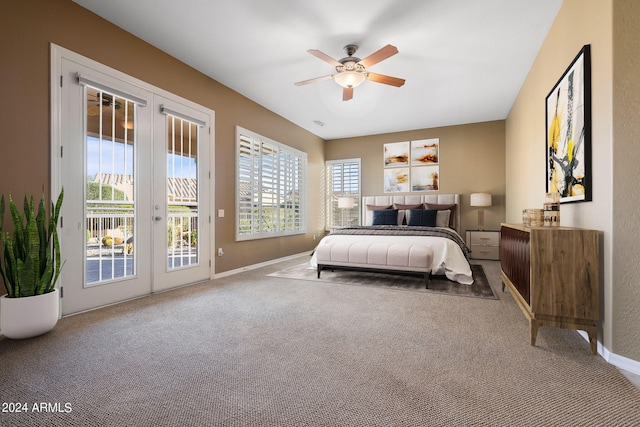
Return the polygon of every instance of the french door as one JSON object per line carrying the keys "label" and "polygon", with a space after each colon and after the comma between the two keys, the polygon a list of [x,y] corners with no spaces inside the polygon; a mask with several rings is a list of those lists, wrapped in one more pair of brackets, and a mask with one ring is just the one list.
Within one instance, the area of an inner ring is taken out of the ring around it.
{"label": "french door", "polygon": [[210,278],[209,205],[209,173],[208,162],[203,160],[209,157],[208,132],[205,116],[196,110],[156,95],[153,100],[160,114],[154,121],[154,134],[157,142],[154,146],[153,191],[153,271],[154,275],[153,286],[154,291],[162,290],[186,283],[192,283]]}
{"label": "french door", "polygon": [[68,314],[211,278],[210,253],[209,179],[210,175],[210,133],[212,112],[170,95],[156,93],[152,87],[145,87],[111,69],[89,61],[69,59],[68,53],[55,62],[60,67],[61,87],[54,98],[58,103],[60,152],[53,169],[66,193],[61,214],[61,248],[65,264],[61,274],[62,314]]}

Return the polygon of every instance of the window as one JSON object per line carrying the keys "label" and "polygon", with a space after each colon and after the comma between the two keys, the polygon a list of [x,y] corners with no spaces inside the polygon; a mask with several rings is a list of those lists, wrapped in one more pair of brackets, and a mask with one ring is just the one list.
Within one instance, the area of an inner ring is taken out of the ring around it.
{"label": "window", "polygon": [[359,158],[356,159],[336,160],[326,162],[326,175],[327,181],[326,186],[327,190],[326,199],[326,203],[328,215],[327,222],[327,227],[331,228],[355,225],[359,225],[360,221],[360,168],[361,162]]}
{"label": "window", "polygon": [[306,185],[307,167],[307,154],[237,126],[236,131],[237,166],[236,205],[236,240],[245,240],[307,233],[306,217],[307,195]]}

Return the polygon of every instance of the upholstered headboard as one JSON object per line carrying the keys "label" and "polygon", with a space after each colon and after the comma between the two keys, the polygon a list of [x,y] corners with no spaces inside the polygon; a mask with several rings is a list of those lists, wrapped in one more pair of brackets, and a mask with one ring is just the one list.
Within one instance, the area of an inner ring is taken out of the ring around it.
{"label": "upholstered headboard", "polygon": [[438,204],[454,204],[458,206],[452,213],[454,217],[453,224],[453,228],[460,234],[460,194],[420,194],[418,195],[397,195],[365,196],[362,197],[361,212],[362,224],[371,224],[373,217],[373,211],[367,209],[367,205],[384,206],[394,205],[394,203],[406,205],[425,203]]}

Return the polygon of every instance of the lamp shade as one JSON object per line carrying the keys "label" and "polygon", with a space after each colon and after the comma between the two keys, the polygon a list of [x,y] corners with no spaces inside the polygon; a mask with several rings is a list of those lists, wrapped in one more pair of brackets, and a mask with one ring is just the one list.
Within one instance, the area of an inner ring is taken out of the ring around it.
{"label": "lamp shade", "polygon": [[334,80],[341,86],[345,88],[353,88],[358,86],[365,81],[367,75],[357,71],[344,71],[335,75]]}
{"label": "lamp shade", "polygon": [[351,197],[338,197],[338,208],[345,209],[349,209],[354,207],[355,203],[354,204],[354,199]]}
{"label": "lamp shade", "polygon": [[480,207],[484,207],[491,206],[492,204],[492,197],[490,193],[472,193],[470,196],[470,204],[471,206]]}

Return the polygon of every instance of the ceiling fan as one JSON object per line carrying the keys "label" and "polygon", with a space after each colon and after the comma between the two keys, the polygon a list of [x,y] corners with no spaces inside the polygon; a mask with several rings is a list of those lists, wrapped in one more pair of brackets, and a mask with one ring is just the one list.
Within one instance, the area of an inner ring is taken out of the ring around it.
{"label": "ceiling fan", "polygon": [[335,67],[337,73],[294,83],[298,86],[304,85],[324,80],[333,79],[343,88],[343,101],[347,101],[353,98],[353,89],[362,83],[366,80],[398,87],[404,85],[405,81],[404,79],[374,73],[367,71],[367,68],[392,56],[398,53],[398,48],[389,44],[363,59],[358,58],[353,56],[359,46],[350,44],[350,45],[343,46],[348,56],[339,60],[334,59],[319,50],[313,49],[308,50],[309,53],[326,62]]}

